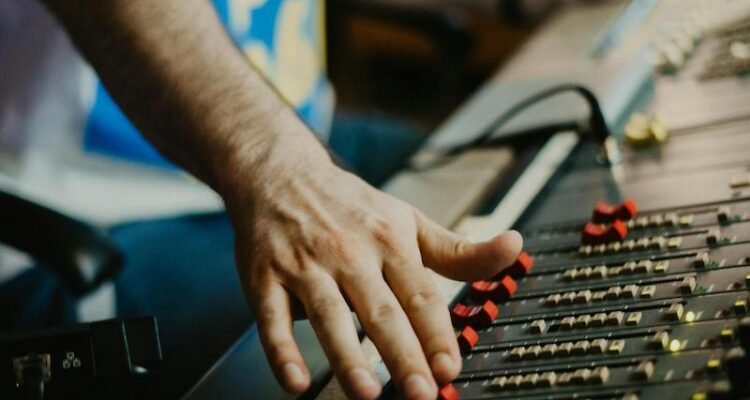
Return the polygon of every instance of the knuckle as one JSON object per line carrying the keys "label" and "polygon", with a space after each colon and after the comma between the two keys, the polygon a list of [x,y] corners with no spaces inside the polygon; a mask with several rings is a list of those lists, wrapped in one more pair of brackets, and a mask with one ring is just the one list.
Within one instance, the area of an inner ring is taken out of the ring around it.
{"label": "knuckle", "polygon": [[269,324],[280,319],[282,314],[276,308],[270,307],[253,307],[255,308],[254,312],[256,320],[258,321],[261,326],[265,324]]}
{"label": "knuckle", "polygon": [[357,254],[357,250],[355,241],[347,232],[340,230],[331,230],[327,235],[322,248],[329,248],[335,257],[343,263],[347,265],[352,265],[356,262]]}
{"label": "knuckle", "polygon": [[398,366],[396,372],[398,381],[401,381],[413,373],[421,373],[425,372],[419,366],[419,359],[425,357],[412,349],[402,351],[390,352],[388,355],[384,355],[384,359],[388,365]]}
{"label": "knuckle", "polygon": [[329,316],[338,314],[341,308],[340,302],[334,298],[326,297],[322,297],[311,302],[307,312],[311,320],[321,321],[331,317]]}
{"label": "knuckle", "polygon": [[363,322],[367,325],[374,326],[392,323],[392,322],[398,315],[400,310],[398,306],[390,302],[386,302],[377,305],[370,310],[364,315]]}
{"label": "knuckle", "polygon": [[288,264],[283,264],[277,261],[273,261],[272,263],[275,274],[279,279],[283,285],[295,291],[299,289],[305,282],[306,278],[309,274],[309,271],[313,268],[307,263],[296,263],[292,266]]}
{"label": "knuckle", "polygon": [[450,246],[450,254],[456,255],[456,256],[464,254],[466,252],[468,245],[468,241],[465,241],[467,240],[461,238],[461,239],[452,240]]}
{"label": "knuckle", "polygon": [[289,288],[294,292],[303,291],[308,282],[316,279],[321,271],[320,265],[315,261],[314,256],[308,253],[302,248],[297,247],[290,250],[287,255],[283,256],[275,257],[269,263],[274,273],[284,285]]}
{"label": "knuckle", "polygon": [[292,349],[295,344],[291,338],[266,335],[261,335],[261,342],[268,359],[273,363],[280,363],[287,357],[290,349]]}
{"label": "knuckle", "polygon": [[358,268],[360,259],[358,250],[357,250],[352,243],[350,246],[343,246],[337,249],[335,256],[342,263],[342,267],[353,268]]}
{"label": "knuckle", "polygon": [[371,215],[366,218],[365,222],[365,226],[376,238],[381,239],[390,239],[394,236],[396,230],[394,224],[391,220],[386,218],[379,215]]}
{"label": "knuckle", "polygon": [[371,273],[371,271],[368,271],[368,267],[369,263],[365,262],[351,262],[341,268],[340,269],[335,276],[337,280],[344,282],[350,282],[355,283],[362,279],[362,277],[367,275]]}
{"label": "knuckle", "polygon": [[370,223],[369,231],[375,241],[386,251],[392,253],[398,253],[404,249],[404,228],[392,219],[388,219],[381,217],[374,217],[375,222]]}
{"label": "knuckle", "polygon": [[421,287],[411,292],[407,297],[405,306],[408,311],[417,312],[421,310],[439,307],[443,301],[440,295],[434,290],[428,287]]}

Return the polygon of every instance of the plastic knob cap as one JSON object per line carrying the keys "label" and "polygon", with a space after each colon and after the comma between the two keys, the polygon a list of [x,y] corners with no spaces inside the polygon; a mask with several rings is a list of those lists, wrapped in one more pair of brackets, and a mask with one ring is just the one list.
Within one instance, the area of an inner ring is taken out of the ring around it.
{"label": "plastic knob cap", "polygon": [[478,333],[470,326],[466,326],[457,336],[457,340],[461,354],[465,355],[469,353],[475,346],[479,339]]}
{"label": "plastic knob cap", "polygon": [[438,395],[438,400],[459,400],[458,392],[452,384],[448,384],[439,389]]}
{"label": "plastic knob cap", "polygon": [[607,225],[603,225],[591,223],[587,223],[584,227],[581,238],[582,245],[596,245],[609,243],[623,241],[627,235],[628,231],[627,225],[618,219],[611,224]]}
{"label": "plastic knob cap", "polygon": [[534,264],[534,260],[529,254],[522,250],[513,264],[502,270],[498,274],[491,279],[494,280],[499,280],[506,276],[510,276],[516,280],[520,279],[528,274],[531,270]]}
{"label": "plastic knob cap", "polygon": [[488,326],[492,323],[499,313],[499,310],[495,304],[491,301],[486,301],[482,306],[469,306],[459,303],[455,305],[451,311],[451,316],[454,327],[463,328],[467,326],[471,326],[476,329],[480,329]]}
{"label": "plastic knob cap", "polygon": [[472,283],[469,295],[472,299],[478,302],[490,300],[496,303],[500,303],[509,300],[517,290],[517,282],[510,276],[506,276],[497,281],[479,281]]}
{"label": "plastic knob cap", "polygon": [[631,220],[637,213],[638,207],[634,200],[630,199],[625,199],[621,205],[615,205],[604,202],[599,202],[595,205],[592,216],[592,222],[599,223],[610,223],[616,220]]}

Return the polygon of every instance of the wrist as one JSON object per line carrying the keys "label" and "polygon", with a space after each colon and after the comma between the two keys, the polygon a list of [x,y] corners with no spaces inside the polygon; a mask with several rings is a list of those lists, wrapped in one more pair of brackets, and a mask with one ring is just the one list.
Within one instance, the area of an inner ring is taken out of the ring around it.
{"label": "wrist", "polygon": [[328,175],[337,168],[324,147],[302,122],[290,110],[291,118],[279,117],[263,128],[261,132],[245,131],[235,136],[234,143],[226,153],[226,157],[215,163],[218,167],[214,169],[214,187],[224,200],[228,209],[234,208],[235,204],[255,203],[261,199],[268,199],[293,182],[308,180],[316,176]]}

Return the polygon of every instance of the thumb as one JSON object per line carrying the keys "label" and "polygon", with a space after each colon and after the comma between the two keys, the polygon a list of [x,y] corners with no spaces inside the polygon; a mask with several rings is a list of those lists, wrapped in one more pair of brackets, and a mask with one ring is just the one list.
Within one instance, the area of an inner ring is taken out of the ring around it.
{"label": "thumb", "polygon": [[468,281],[484,279],[495,275],[504,268],[509,266],[514,262],[521,250],[523,241],[519,233],[515,231],[508,231],[486,242],[473,243],[442,227],[415,209],[417,223],[418,241],[424,265],[451,279]]}

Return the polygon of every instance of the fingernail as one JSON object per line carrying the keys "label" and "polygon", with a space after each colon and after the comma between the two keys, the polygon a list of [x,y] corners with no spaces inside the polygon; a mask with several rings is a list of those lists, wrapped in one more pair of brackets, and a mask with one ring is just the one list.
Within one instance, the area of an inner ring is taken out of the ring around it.
{"label": "fingernail", "polygon": [[441,352],[433,356],[431,366],[434,374],[439,376],[440,380],[441,379],[449,380],[453,378],[454,371],[456,370],[456,364],[450,356],[446,353]]}
{"label": "fingernail", "polygon": [[307,385],[307,380],[305,375],[300,367],[296,364],[291,362],[284,365],[283,369],[283,373],[288,386],[295,390],[304,390]]}
{"label": "fingernail", "polygon": [[519,250],[522,246],[523,242],[523,238],[521,234],[517,231],[513,230],[510,230],[506,232],[502,235],[507,235],[507,236],[512,242],[516,242],[517,245],[518,243]]}
{"label": "fingernail", "polygon": [[418,374],[413,374],[408,376],[404,382],[404,393],[408,399],[419,399],[428,398],[432,397],[430,386],[427,381],[422,375]]}
{"label": "fingernail", "polygon": [[375,398],[380,394],[381,386],[379,382],[375,378],[371,372],[361,367],[355,367],[349,371],[348,378],[353,390],[356,392],[357,397],[368,398]]}
{"label": "fingernail", "polygon": [[510,234],[511,236],[515,236],[519,239],[522,239],[522,235],[518,231],[514,230],[510,230],[506,232],[506,234]]}

